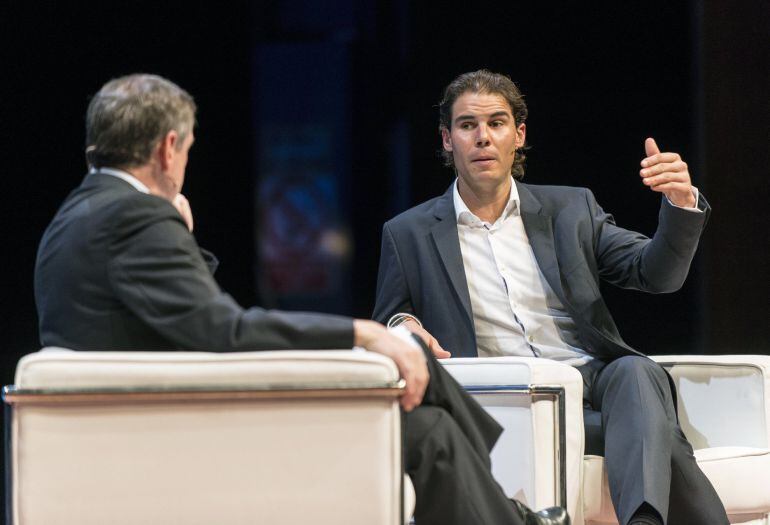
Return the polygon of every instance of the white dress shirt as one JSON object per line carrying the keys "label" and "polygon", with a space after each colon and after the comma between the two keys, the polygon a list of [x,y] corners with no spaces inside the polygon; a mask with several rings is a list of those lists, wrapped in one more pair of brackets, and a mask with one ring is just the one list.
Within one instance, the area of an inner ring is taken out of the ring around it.
{"label": "white dress shirt", "polygon": [[95,173],[113,176],[121,179],[129,183],[139,191],[143,193],[149,194],[150,192],[149,188],[135,177],[127,172],[112,168],[102,167],[100,168],[91,168],[90,173]]}
{"label": "white dress shirt", "polygon": [[540,271],[519,213],[519,197],[516,185],[512,181],[511,192],[507,204],[501,216],[492,224],[482,221],[469,210],[459,194],[456,182],[454,188],[454,201],[460,245],[473,314],[479,357],[487,357],[508,355],[542,357],[562,361],[575,366],[584,364],[592,359],[580,346],[576,324]]}

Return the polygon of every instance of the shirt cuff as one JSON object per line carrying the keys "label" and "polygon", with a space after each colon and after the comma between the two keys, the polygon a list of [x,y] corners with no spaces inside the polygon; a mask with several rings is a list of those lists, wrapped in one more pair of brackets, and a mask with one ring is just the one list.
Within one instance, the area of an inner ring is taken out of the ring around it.
{"label": "shirt cuff", "polygon": [[697,213],[703,213],[703,210],[699,209],[698,204],[699,206],[699,191],[696,186],[692,186],[692,191],[696,201],[694,207],[685,207],[679,206],[675,204],[666,196],[666,200],[671,206],[687,211]]}
{"label": "shirt cuff", "polygon": [[393,328],[389,328],[390,332],[397,337],[408,344],[420,350],[420,346],[413,335],[406,327],[402,326],[397,326]]}
{"label": "shirt cuff", "polygon": [[407,313],[396,313],[387,321],[386,326],[389,328],[393,328],[398,326],[407,321],[412,320],[416,322],[422,328],[422,323],[418,318],[411,314]]}

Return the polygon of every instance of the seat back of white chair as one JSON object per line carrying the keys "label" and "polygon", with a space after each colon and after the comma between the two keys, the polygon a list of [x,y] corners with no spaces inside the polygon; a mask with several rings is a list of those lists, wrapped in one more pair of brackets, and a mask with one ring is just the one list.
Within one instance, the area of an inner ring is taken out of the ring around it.
{"label": "seat back of white chair", "polygon": [[762,448],[770,448],[770,410],[766,405],[770,402],[768,378],[770,378],[770,356],[710,356],[706,359],[696,356],[655,356],[655,360],[667,368],[674,380],[678,394],[678,413],[681,427],[694,449],[734,446]]}
{"label": "seat back of white chair", "polygon": [[11,506],[14,525],[63,524],[232,524],[359,523],[393,525],[403,522],[403,486],[398,374],[393,362],[378,355],[356,352],[264,352],[229,354],[187,353],[135,353],[44,351],[23,359],[17,371],[15,389],[8,392],[5,400],[11,404]]}

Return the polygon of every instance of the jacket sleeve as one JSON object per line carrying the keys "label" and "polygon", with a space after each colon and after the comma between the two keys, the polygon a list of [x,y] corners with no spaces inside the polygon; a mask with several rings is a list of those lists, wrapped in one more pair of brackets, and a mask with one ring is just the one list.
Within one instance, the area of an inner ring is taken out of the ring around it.
{"label": "jacket sleeve", "polygon": [[594,232],[594,250],[599,274],[601,278],[620,287],[658,293],[677,291],[682,286],[686,278],[701,235],[710,213],[710,206],[701,194],[699,201],[699,207],[703,213],[695,213],[672,206],[663,196],[659,213],[658,228],[652,238],[618,227],[612,216],[603,211],[590,191],[586,189],[586,201],[592,216]]}
{"label": "jacket sleeve", "polygon": [[222,292],[212,277],[209,266],[195,240],[181,221],[162,216],[155,220],[128,226],[111,244],[108,277],[115,294],[137,317],[180,348],[211,351],[297,349],[349,348],[353,346],[353,319],[331,315],[274,311],[257,308],[244,309],[230,296]]}
{"label": "jacket sleeve", "polygon": [[381,253],[377,280],[376,301],[372,319],[385,324],[391,316],[399,312],[415,314],[412,299],[396,242],[387,222],[383,228]]}

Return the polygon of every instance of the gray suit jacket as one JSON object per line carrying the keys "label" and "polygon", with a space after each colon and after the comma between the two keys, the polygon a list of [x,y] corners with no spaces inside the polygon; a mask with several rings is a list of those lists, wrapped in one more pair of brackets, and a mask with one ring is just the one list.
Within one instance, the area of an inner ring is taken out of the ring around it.
{"label": "gray suit jacket", "polygon": [[[517,182],[522,220],[540,269],[548,282],[575,320],[584,349],[594,356],[609,360],[625,355],[640,354],[623,341],[599,290],[600,278],[621,287],[659,293],[678,290],[685,280],[710,208],[701,194],[698,206],[706,213],[694,213],[671,206],[664,198],[660,208],[658,229],[652,239],[616,226],[612,216],[603,211],[590,191],[584,188],[530,185]],[[395,312],[409,312],[420,318],[427,330],[455,357],[472,357],[477,355],[473,316],[460,248],[451,185],[446,193],[404,212],[384,225],[374,319],[384,323]]]}
{"label": "gray suit jacket", "polygon": [[35,291],[41,341],[44,346],[60,346],[78,350],[101,349],[127,349],[131,350],[180,349],[214,351],[238,350],[348,348],[353,346],[352,319],[329,315],[268,311],[258,308],[243,309],[228,295],[222,292],[212,276],[213,256],[200,249],[176,209],[165,199],[139,192],[128,183],[113,176],[98,173],[87,175],[80,187],[69,195],[46,230],[39,247],[35,271]]}

